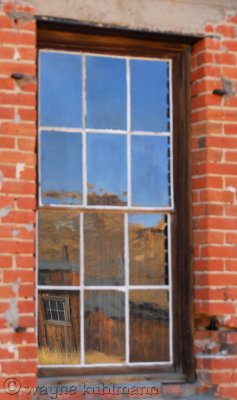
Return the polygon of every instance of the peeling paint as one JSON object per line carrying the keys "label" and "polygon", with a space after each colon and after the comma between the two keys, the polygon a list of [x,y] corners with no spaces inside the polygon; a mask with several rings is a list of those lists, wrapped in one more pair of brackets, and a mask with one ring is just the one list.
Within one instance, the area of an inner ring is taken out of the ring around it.
{"label": "peeling paint", "polygon": [[20,115],[16,112],[14,116],[14,123],[17,124],[21,122],[21,120]]}
{"label": "peeling paint", "polygon": [[19,179],[21,175],[21,172],[23,172],[25,168],[25,163],[17,163],[16,166],[16,178]]}
{"label": "peeling paint", "polygon": [[237,192],[236,191],[236,188],[232,186],[228,186],[227,189],[229,191],[233,193]]}
{"label": "peeling paint", "polygon": [[17,61],[21,58],[20,55],[19,51],[16,49],[15,48],[13,59],[15,61]]}
{"label": "peeling paint", "polygon": [[7,207],[4,207],[0,209],[0,218],[2,218],[6,216],[10,213],[11,209],[11,207],[9,206],[5,206]]}
{"label": "peeling paint", "polygon": [[24,227],[28,232],[29,230],[29,232],[34,230],[34,225],[32,224],[25,224]]}
{"label": "peeling paint", "polygon": [[14,292],[16,296],[14,298],[10,298],[9,301],[9,308],[4,314],[4,316],[9,324],[9,325],[15,329],[18,327],[19,321],[18,302],[18,291],[20,283],[20,281],[18,280],[14,282],[13,281],[12,287]]}

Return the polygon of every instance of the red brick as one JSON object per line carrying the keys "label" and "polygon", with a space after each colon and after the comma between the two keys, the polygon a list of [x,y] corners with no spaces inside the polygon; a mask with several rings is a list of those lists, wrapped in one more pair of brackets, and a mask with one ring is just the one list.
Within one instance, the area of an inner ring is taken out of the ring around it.
{"label": "red brick", "polygon": [[18,348],[19,356],[20,359],[33,359],[37,358],[37,348],[32,346],[26,346],[24,347],[20,347]]}
{"label": "red brick", "polygon": [[26,123],[17,124],[5,122],[0,125],[0,132],[2,132],[4,134],[19,136],[35,136],[36,134],[36,128],[35,124],[24,124]]}
{"label": "red brick", "polygon": [[36,40],[35,35],[30,33],[21,33],[10,31],[1,31],[0,34],[0,42],[2,42],[4,44],[26,45],[30,45],[35,46]]}
{"label": "red brick", "polygon": [[[17,254],[30,254],[34,253],[34,245],[33,241],[31,242],[25,242],[13,241],[7,240],[9,241],[4,240],[0,240],[0,250],[2,253]],[[10,272],[9,269],[8,272]]]}
{"label": "red brick", "polygon": [[34,19],[33,19],[29,21],[19,20],[17,22],[17,27],[20,29],[24,30],[31,31],[35,32],[36,30],[36,23]]}
{"label": "red brick", "polygon": [[[13,80],[9,78],[0,78],[0,89],[1,91],[6,90],[14,90],[15,85]],[[1,67],[0,65],[0,69],[1,71]]]}
{"label": "red brick", "polygon": [[235,314],[235,306],[233,303],[227,302],[221,302],[219,301],[215,303],[211,302],[213,303],[202,301],[200,301],[195,303],[195,311],[196,313],[205,314],[220,315],[231,314]]}
{"label": "red brick", "polygon": [[6,16],[0,16],[0,25],[1,29],[5,29],[5,28],[9,29],[14,28],[14,24],[12,20]]}
{"label": "red brick", "polygon": [[211,50],[220,50],[221,45],[221,41],[217,39],[207,38],[200,40],[193,46],[193,50],[192,54],[197,54],[202,51]]}
{"label": "red brick", "polygon": [[226,40],[222,42],[222,44],[226,49],[230,51],[237,52],[237,41],[235,40]]}
{"label": "red brick", "polygon": [[236,399],[237,399],[237,386],[236,386],[230,385],[232,386],[219,386],[218,393],[219,398]]}
{"label": "red brick", "polygon": [[216,177],[212,176],[212,177],[207,176],[205,177],[199,177],[192,180],[192,185],[194,189],[200,189],[208,187],[209,188],[222,188],[223,185],[221,177]]}
{"label": "red brick", "polygon": [[4,348],[0,348],[0,358],[1,360],[6,359],[13,359],[14,357],[14,352],[10,352],[10,351]]}
{"label": "red brick", "polygon": [[227,205],[226,208],[226,215],[229,216],[237,217],[237,206],[231,205]]}
{"label": "red brick", "polygon": [[195,279],[195,285],[200,286],[223,286],[223,287],[227,285],[237,285],[237,276],[236,274],[226,273],[217,274],[212,273],[214,274],[196,274]]}
{"label": "red brick", "polygon": [[21,360],[19,361],[2,361],[2,373],[13,374],[19,374],[36,373],[36,362],[31,362],[29,361],[25,362]]}
{"label": "red brick", "polygon": [[[236,271],[237,267],[236,269],[236,260],[226,260],[225,263],[225,267],[227,271]],[[236,293],[237,295],[237,292]]]}
{"label": "red brick", "polygon": [[0,93],[0,103],[6,104],[6,105],[10,104],[11,105],[30,106],[35,106],[36,104],[36,99],[34,94],[28,94],[16,93],[12,94],[6,93]]}
{"label": "red brick", "polygon": [[225,37],[228,37],[235,38],[236,34],[235,29],[233,26],[225,25],[219,25],[218,27],[217,25],[216,32],[219,33]]}
{"label": "red brick", "polygon": [[3,119],[12,119],[14,118],[14,114],[15,112],[13,108],[9,107],[0,107],[0,118]]}
{"label": "red brick", "polygon": [[[14,62],[9,63],[5,62],[2,62],[0,66],[0,74],[3,75],[9,75],[13,73],[19,73],[33,75],[34,77],[35,73],[35,65],[33,64],[14,63]],[[14,88],[14,81],[15,80],[11,79],[12,85]]]}
{"label": "red brick", "polygon": [[15,139],[13,138],[8,137],[0,136],[0,148],[12,148],[12,150],[15,146]]}
{"label": "red brick", "polygon": [[224,133],[228,135],[230,134],[230,135],[234,134],[232,135],[237,135],[237,124],[234,123],[232,124],[225,123],[224,126]]}
{"label": "red brick", "polygon": [[194,299],[197,300],[210,300],[208,299],[215,300],[226,300],[226,293],[224,289],[220,289],[206,288],[205,289],[201,288],[202,289],[198,288],[194,289]]}
{"label": "red brick", "polygon": [[21,58],[25,60],[30,60],[35,61],[36,57],[36,49],[32,47],[32,48],[23,47],[19,47],[18,50],[19,53]]}
{"label": "red brick", "polygon": [[5,283],[9,282],[10,283],[20,280],[20,282],[30,283],[35,279],[35,275],[34,271],[32,271],[26,270],[28,271],[17,269],[19,270],[9,270],[3,271],[3,278]]}
{"label": "red brick", "polygon": [[17,223],[21,224],[25,224],[34,223],[35,221],[35,214],[34,212],[30,210],[24,211],[20,210],[22,211],[12,211],[6,216],[2,218],[2,222],[5,223],[12,223],[17,224]]}
{"label": "red brick", "polygon": [[[201,256],[216,257],[216,258],[220,257],[227,258],[237,258],[237,248],[235,248],[232,246],[220,246],[222,247],[217,246],[213,246],[209,245],[210,246],[203,246],[201,250]],[[237,222],[235,222],[236,223],[237,225]]]}
{"label": "red brick", "polygon": [[17,151],[3,151],[1,152],[0,153],[0,158],[2,163],[11,163],[9,164],[21,163],[34,165],[36,159],[35,154],[29,153],[25,153]]}
{"label": "red brick", "polygon": [[18,148],[21,150],[25,150],[34,151],[36,146],[36,142],[35,139],[18,139]]}
{"label": "red brick", "polygon": [[36,181],[36,170],[33,166],[33,168],[28,167],[30,168],[26,168],[21,172],[20,177],[20,179],[25,180],[32,181]]}
{"label": "red brick", "polygon": [[1,255],[0,258],[0,268],[8,268],[12,267],[13,263],[13,261],[12,256],[5,256]]}
{"label": "red brick", "polygon": [[34,268],[35,266],[35,259],[34,257],[29,255],[30,256],[23,256],[19,255],[21,256],[16,256],[16,263],[17,267],[24,268]]}
{"label": "red brick", "polygon": [[25,182],[19,182],[15,181],[17,182],[4,182],[3,186],[5,193],[11,193],[23,195],[32,194],[30,195],[35,195],[36,191],[36,185],[35,183]]}
{"label": "red brick", "polygon": [[30,301],[19,300],[18,303],[18,307],[19,313],[25,314],[28,313],[34,313],[35,311],[35,306],[34,301],[30,300]]}
{"label": "red brick", "polygon": [[[228,162],[233,162],[237,163],[237,151],[227,151],[225,154],[225,160]],[[237,174],[233,172],[236,171],[237,164],[235,165],[231,165],[233,166],[229,165],[228,167],[230,172],[231,171],[232,172],[227,175],[235,175]]]}
{"label": "red brick", "polygon": [[21,119],[21,120],[26,121],[34,121],[32,122],[36,121],[37,115],[36,110],[34,109],[18,109],[18,113]]}
{"label": "red brick", "polygon": [[16,169],[14,165],[11,166],[7,165],[1,165],[1,170],[4,176],[4,178],[15,178],[16,176]]}
{"label": "red brick", "polygon": [[30,198],[22,197],[17,199],[17,207],[21,209],[26,209],[30,210],[33,209],[33,211],[36,207],[36,199],[34,198]]}
{"label": "red brick", "polygon": [[231,65],[235,65],[236,61],[236,56],[235,54],[225,53],[217,53],[212,57],[214,57],[214,61],[218,64]]}
{"label": "red brick", "polygon": [[224,261],[220,259],[201,259],[197,260],[194,260],[194,263],[195,271],[219,271],[224,270]]}
{"label": "red brick", "polygon": [[35,295],[35,287],[33,283],[29,284],[21,284],[19,288],[19,297],[23,297],[27,298],[30,297],[34,297]]}

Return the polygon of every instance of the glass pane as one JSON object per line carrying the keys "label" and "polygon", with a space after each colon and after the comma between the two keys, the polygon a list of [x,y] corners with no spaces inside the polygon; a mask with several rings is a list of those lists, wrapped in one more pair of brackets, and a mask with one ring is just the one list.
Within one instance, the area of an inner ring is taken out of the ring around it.
{"label": "glass pane", "polygon": [[169,308],[168,291],[164,290],[131,290],[129,298],[130,316],[130,362],[154,362],[169,361]]}
{"label": "glass pane", "polygon": [[[80,364],[80,297],[78,292],[74,291],[40,291],[38,301],[39,312],[38,335],[39,349],[38,351],[39,363],[43,365],[52,364]],[[49,312],[46,313],[45,306],[47,303],[56,306],[56,298],[65,303],[65,316],[60,312],[56,311],[52,311],[50,320],[48,320]],[[49,299],[53,299],[46,303],[47,298]]]}
{"label": "glass pane", "polygon": [[163,61],[157,61],[131,60],[131,125],[133,131],[167,132],[169,129],[169,106],[168,73],[168,63]]}
{"label": "glass pane", "polygon": [[135,206],[158,207],[169,206],[170,205],[169,172],[169,138],[165,137],[147,136],[132,136],[131,140],[132,174],[131,181],[132,179],[132,205]]}
{"label": "glass pane", "polygon": [[82,141],[80,133],[64,132],[55,132],[41,131],[40,158],[41,195],[43,204],[82,204]]}
{"label": "glass pane", "polygon": [[80,243],[79,214],[72,211],[48,210],[50,211],[40,210],[38,216],[38,281],[39,285],[80,285]]}
{"label": "glass pane", "polygon": [[129,250],[130,272],[130,285],[161,285],[168,284],[167,245],[167,226],[165,216],[157,214],[133,214],[129,216]]}
{"label": "glass pane", "polygon": [[87,128],[106,129],[126,129],[126,64],[125,60],[108,57],[96,57],[88,56],[86,59],[86,73],[87,107],[87,117],[86,124]]}
{"label": "glass pane", "polygon": [[125,353],[125,312],[124,293],[110,290],[112,291],[85,291],[85,359],[87,364],[98,363],[120,363],[124,361]]}
{"label": "glass pane", "polygon": [[40,111],[40,125],[43,126],[77,128],[82,126],[82,56],[68,53],[52,52],[44,52],[40,52],[40,94],[39,99],[40,103],[39,107]]}
{"label": "glass pane", "polygon": [[126,143],[126,135],[106,134],[87,134],[87,161],[88,199],[88,205],[126,205],[127,195],[127,166]]}
{"label": "glass pane", "polygon": [[85,252],[85,285],[124,285],[124,218],[122,214],[87,213],[84,217],[84,230]]}

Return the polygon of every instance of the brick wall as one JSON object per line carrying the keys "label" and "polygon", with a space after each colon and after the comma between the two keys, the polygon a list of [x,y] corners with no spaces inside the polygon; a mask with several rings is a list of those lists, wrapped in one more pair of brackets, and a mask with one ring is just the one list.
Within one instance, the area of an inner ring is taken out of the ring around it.
{"label": "brick wall", "polygon": [[[197,372],[200,383],[200,388],[203,392],[212,386],[220,398],[237,398],[237,265],[237,151],[237,99],[236,95],[237,83],[237,40],[236,35],[237,17],[232,15],[218,25],[208,25],[205,29],[207,37],[194,46],[192,57],[192,73],[191,77],[192,87],[193,177],[193,248],[195,279],[194,297],[195,301],[195,349],[197,356]],[[212,327],[218,326],[219,330],[209,330],[205,329],[209,324],[212,316]],[[227,93],[223,96],[212,93],[216,89],[222,89]]]}
{"label": "brick wall", "polygon": [[[209,394],[211,398],[237,399],[237,318],[236,314],[237,294],[237,154],[237,40],[236,36],[237,16],[227,16],[225,20],[218,24],[205,26],[206,38],[198,42],[194,47],[192,57],[192,120],[193,154],[193,250],[195,277],[194,297],[195,301],[195,348],[197,363],[197,383],[181,385],[163,385],[161,389],[164,398],[170,399],[174,397],[185,398],[199,394],[199,399]],[[0,67],[0,254],[0,362],[0,400],[18,399],[23,400],[32,397],[22,390],[17,394],[11,396],[3,392],[3,383],[7,378],[16,377],[23,386],[34,386],[36,382],[36,338],[35,334],[34,299],[35,264],[34,253],[36,190],[36,78],[36,36],[34,16],[34,9],[30,6],[21,6],[19,1],[15,5],[5,2],[0,11]],[[222,89],[227,93],[223,96],[212,94],[214,89]],[[20,78],[11,74],[24,74]],[[206,330],[207,325],[211,328],[216,330]]]}
{"label": "brick wall", "polygon": [[[14,376],[25,385],[36,385],[36,351],[34,287],[35,276],[34,241],[35,236],[36,176],[36,81],[35,77],[36,67],[36,26],[33,14],[34,8],[6,3],[0,12],[0,67],[0,220],[0,314],[0,381],[1,387],[6,378]],[[21,390],[18,397],[0,393],[1,400],[16,398],[23,400],[29,397]],[[12,74],[24,74],[23,79],[13,79]]]}

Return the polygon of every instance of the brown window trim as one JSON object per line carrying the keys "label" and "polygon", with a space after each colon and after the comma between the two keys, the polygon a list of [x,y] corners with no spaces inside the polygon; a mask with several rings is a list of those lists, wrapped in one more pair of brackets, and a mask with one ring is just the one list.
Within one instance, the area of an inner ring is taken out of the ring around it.
{"label": "brown window trim", "polygon": [[192,301],[191,228],[191,186],[190,157],[191,151],[189,129],[189,63],[190,46],[198,39],[194,37],[168,35],[153,33],[104,28],[78,24],[74,21],[51,20],[46,18],[37,20],[38,30],[37,43],[38,49],[59,49],[102,53],[160,58],[173,58],[173,96],[175,100],[173,107],[174,125],[174,195],[176,207],[176,212],[173,218],[173,230],[172,235],[175,240],[172,253],[173,266],[173,284],[174,335],[173,339],[174,355],[174,366],[144,367],[134,367],[99,368],[95,370],[61,367],[52,369],[46,366],[39,368],[38,373],[39,377],[62,377],[71,376],[90,377],[90,382],[103,376],[120,382],[149,380],[159,382],[193,382],[195,375],[193,344],[193,308]]}

